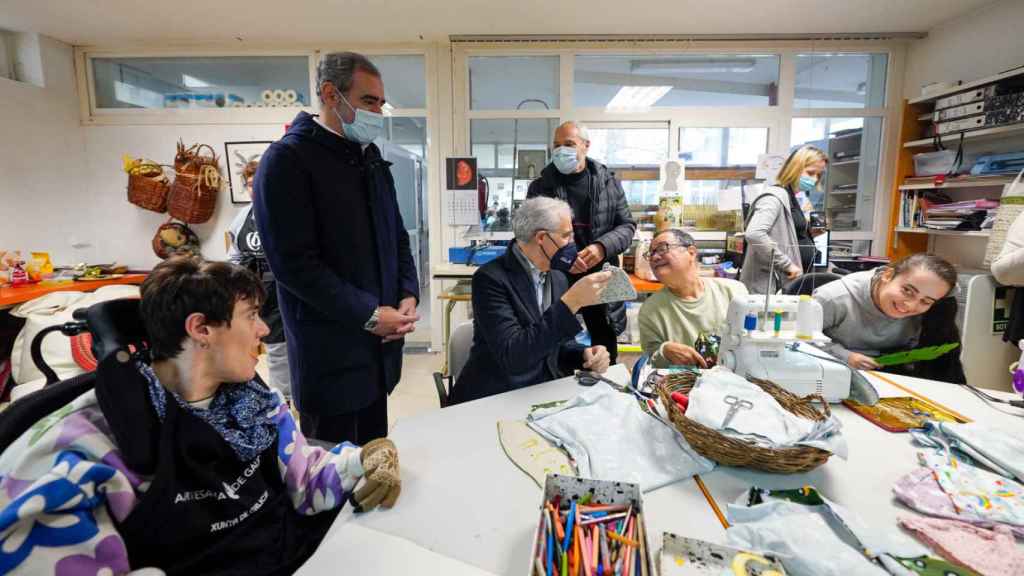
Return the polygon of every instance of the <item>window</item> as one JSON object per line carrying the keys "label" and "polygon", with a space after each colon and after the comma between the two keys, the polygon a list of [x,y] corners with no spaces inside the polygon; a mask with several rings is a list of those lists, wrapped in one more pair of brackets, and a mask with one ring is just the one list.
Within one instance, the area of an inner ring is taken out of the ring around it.
{"label": "window", "polygon": [[657,123],[647,127],[604,127],[600,124],[589,124],[588,128],[591,143],[588,155],[592,158],[610,166],[656,166],[667,160],[669,152],[669,131],[666,123]]}
{"label": "window", "polygon": [[369,58],[379,69],[383,78],[385,87],[385,97],[389,104],[395,108],[402,109],[426,109],[426,83],[424,55],[370,55]]}
{"label": "window", "polygon": [[829,226],[836,231],[872,231],[874,206],[878,180],[882,122],[882,118],[872,117],[855,117],[851,118],[795,118],[792,123],[791,142],[794,147],[809,144],[822,149],[829,157],[829,163],[820,191],[810,194],[816,209],[825,211]]}
{"label": "window", "polygon": [[707,166],[711,167],[732,166],[756,166],[758,155],[766,153],[768,144],[768,128],[681,128],[679,132],[679,156],[686,161],[687,166]]}
{"label": "window", "polygon": [[91,61],[95,87],[95,108],[100,109],[153,108],[208,108],[306,106],[310,104],[309,58],[305,56],[262,56],[258,57],[171,57],[149,58],[96,58]]}
{"label": "window", "polygon": [[876,108],[884,106],[887,64],[887,54],[814,54],[797,54],[796,63],[795,108]]}
{"label": "window", "polygon": [[659,181],[655,180],[622,180],[621,182],[628,204],[636,207],[657,206],[660,199],[660,192],[658,188]]}
{"label": "window", "polygon": [[[530,181],[539,176],[540,172],[549,160],[549,148],[558,119],[483,119],[471,121],[471,154],[477,158],[480,175],[487,178],[490,192],[489,207],[494,209],[507,208],[511,211],[513,198],[524,199]],[[513,183],[513,149],[519,157],[516,166],[518,176]]]}
{"label": "window", "polygon": [[574,80],[574,102],[576,107],[600,107],[610,109],[639,109],[688,106],[768,106],[776,104],[779,72],[779,57],[775,55],[662,55],[639,54],[635,55],[579,55],[575,57]]}
{"label": "window", "polygon": [[556,56],[496,56],[469,57],[470,110],[516,110],[559,109],[559,76],[560,58]]}

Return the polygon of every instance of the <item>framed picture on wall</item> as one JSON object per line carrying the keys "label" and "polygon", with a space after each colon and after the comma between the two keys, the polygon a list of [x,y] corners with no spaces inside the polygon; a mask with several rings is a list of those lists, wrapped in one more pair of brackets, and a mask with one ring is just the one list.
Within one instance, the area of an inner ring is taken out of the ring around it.
{"label": "framed picture on wall", "polygon": [[477,190],[478,184],[477,162],[475,157],[450,157],[446,159],[447,190]]}
{"label": "framed picture on wall", "polygon": [[225,155],[228,173],[228,178],[232,204],[246,204],[252,202],[252,190],[254,179],[260,158],[273,141],[243,141],[241,142],[225,142]]}

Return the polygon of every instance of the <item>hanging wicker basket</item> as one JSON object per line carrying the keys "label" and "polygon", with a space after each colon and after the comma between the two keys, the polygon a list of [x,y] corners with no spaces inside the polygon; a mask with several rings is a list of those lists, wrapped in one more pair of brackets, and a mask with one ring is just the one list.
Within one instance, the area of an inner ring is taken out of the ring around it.
{"label": "hanging wicker basket", "polygon": [[[221,183],[221,178],[217,156],[209,145],[201,144],[185,150],[180,142],[175,161],[176,170],[175,179],[170,191],[168,202],[168,212],[174,218],[190,224],[199,224],[208,221],[213,215]],[[179,168],[179,160],[184,155],[189,156]],[[209,150],[209,155],[202,155],[203,148]]]}
{"label": "hanging wicker basket", "polygon": [[163,166],[155,163],[143,163],[131,169],[128,173],[127,197],[129,202],[141,208],[159,213],[167,212],[168,195],[170,190],[170,183],[163,170]]}
{"label": "hanging wicker basket", "polygon": [[[673,425],[681,432],[691,446],[700,454],[723,465],[737,467],[744,467],[767,472],[791,474],[810,471],[827,462],[832,453],[818,448],[807,446],[797,446],[781,448],[767,448],[730,437],[687,418],[685,414],[671,398],[671,392],[680,392],[687,396],[695,385],[698,376],[694,373],[688,372],[669,375],[657,386],[657,391]],[[769,381],[749,378],[749,380],[777,400],[784,409],[800,417],[817,421],[827,419],[831,414],[828,404],[820,395],[812,395],[801,398]],[[811,404],[815,401],[820,402],[823,407],[823,412]]]}

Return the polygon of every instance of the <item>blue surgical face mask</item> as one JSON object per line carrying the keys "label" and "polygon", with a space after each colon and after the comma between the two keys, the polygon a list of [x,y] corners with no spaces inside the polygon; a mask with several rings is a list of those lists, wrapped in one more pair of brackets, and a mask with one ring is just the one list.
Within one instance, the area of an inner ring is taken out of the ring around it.
{"label": "blue surgical face mask", "polygon": [[369,144],[376,140],[383,134],[384,126],[384,118],[382,114],[376,113],[362,109],[357,109],[352,107],[344,96],[339,93],[339,95],[346,106],[353,110],[355,115],[352,123],[347,123],[335,108],[334,111],[342,125],[343,131],[345,136],[350,139],[361,144]]}
{"label": "blue surgical face mask", "polygon": [[[550,256],[550,268],[554,270],[559,270],[568,274],[574,263],[578,255],[578,250],[576,245],[572,240],[570,242],[556,250],[554,254]],[[552,242],[557,246],[552,235],[547,233]],[[544,250],[545,255],[548,253]]]}
{"label": "blue surgical face mask", "polygon": [[801,175],[799,181],[799,190],[806,192],[810,192],[814,191],[817,187],[818,182],[817,178],[806,175]]}
{"label": "blue surgical face mask", "polygon": [[552,160],[557,170],[561,173],[567,175],[575,172],[579,164],[576,149],[572,147],[565,146],[561,146],[554,149],[552,156]]}

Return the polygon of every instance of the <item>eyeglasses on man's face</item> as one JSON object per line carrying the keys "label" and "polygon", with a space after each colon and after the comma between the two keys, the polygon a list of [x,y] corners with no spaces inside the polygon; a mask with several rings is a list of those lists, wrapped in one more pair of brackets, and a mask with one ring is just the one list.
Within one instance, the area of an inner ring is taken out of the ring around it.
{"label": "eyeglasses on man's face", "polygon": [[689,244],[673,243],[665,242],[644,252],[642,255],[646,260],[650,261],[655,256],[663,256],[676,247],[686,248],[690,246]]}

